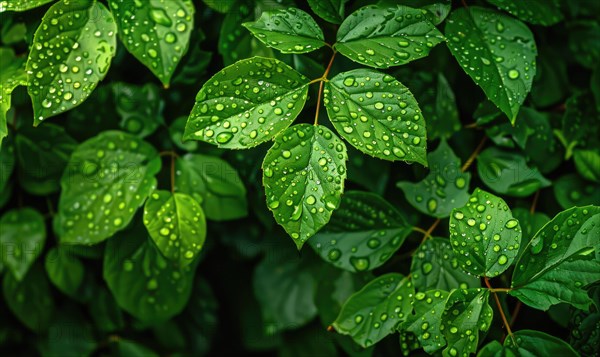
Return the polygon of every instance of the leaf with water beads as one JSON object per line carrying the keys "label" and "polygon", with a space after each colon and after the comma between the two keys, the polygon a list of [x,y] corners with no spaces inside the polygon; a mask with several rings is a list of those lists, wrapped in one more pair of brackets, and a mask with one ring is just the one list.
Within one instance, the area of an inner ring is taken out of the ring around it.
{"label": "leaf with water beads", "polygon": [[355,342],[364,347],[374,344],[395,331],[396,326],[406,320],[410,312],[414,289],[409,279],[398,273],[389,273],[378,277],[370,282],[359,291],[353,294],[345,303],[333,326],[339,333],[351,336]]}
{"label": "leaf with water beads", "polygon": [[461,172],[460,160],[454,153],[445,140],[442,140],[436,150],[428,154],[428,163],[430,171],[428,175],[421,181],[417,183],[413,183],[404,181],[398,182],[397,185],[404,193],[408,202],[420,211],[426,214],[439,218],[446,218],[454,208],[463,206],[467,201],[469,197],[468,191],[471,176],[469,172],[465,173]]}
{"label": "leaf with water beads", "polygon": [[392,161],[401,160],[420,163],[427,166],[426,151],[426,125],[417,102],[409,90],[392,76],[376,71],[368,69],[358,69],[338,74],[325,84],[324,101],[330,120],[341,135],[356,148],[365,153],[378,158]]}
{"label": "leaf with water beads", "polygon": [[284,10],[267,11],[262,13],[260,18],[254,22],[248,22],[241,24],[246,28],[259,40],[266,45],[274,48],[283,53],[305,53],[313,51],[325,45],[323,32],[314,20],[308,13],[296,8],[289,8]]}
{"label": "leaf with water beads", "polygon": [[454,209],[450,217],[450,240],[453,249],[458,256],[460,267],[467,272],[479,276],[494,277],[505,271],[511,264],[518,254],[522,234],[518,220],[514,219],[509,208],[503,199],[477,188],[473,193],[464,207]]}
{"label": "leaf with water beads", "polygon": [[13,90],[17,87],[27,85],[27,77],[24,64],[24,60],[16,57],[12,49],[0,48],[0,59],[2,67],[2,71],[0,71],[0,148],[2,145],[3,138],[7,136],[8,132],[7,123],[7,113],[11,107],[11,98]]}
{"label": "leaf with water beads", "polygon": [[518,261],[514,270],[511,285],[512,289],[509,293],[528,305],[538,309],[547,310],[550,306],[560,303],[568,303],[579,309],[587,310],[592,302],[585,288],[588,284],[598,281],[600,274],[600,262],[597,258],[600,247],[600,206],[586,206],[584,207],[575,207],[559,213],[539,231],[535,235],[524,250]]}
{"label": "leaf with water beads", "polygon": [[527,26],[518,20],[491,9],[474,6],[467,8],[461,8],[452,12],[447,22],[445,30],[449,49],[463,69],[483,90],[488,98],[500,109],[505,113],[514,125],[520,107],[531,89],[533,79],[536,73],[536,59],[537,51],[533,35]]}
{"label": "leaf with water beads", "polygon": [[442,238],[435,238],[424,241],[414,253],[411,265],[411,276],[416,290],[421,291],[425,291],[435,289],[439,289],[447,291],[458,288],[464,289],[477,287],[481,286],[480,279],[465,272],[458,267],[458,255],[454,252],[448,239]]}
{"label": "leaf with water beads", "polygon": [[373,193],[356,191],[351,191],[344,194],[339,208],[335,210],[329,223],[308,242],[323,259],[339,268],[354,272],[372,270],[384,264],[400,247],[412,230],[402,214],[382,197]]}
{"label": "leaf with water beads", "polygon": [[263,181],[268,206],[277,221],[293,239],[298,249],[330,220],[332,212],[339,206],[346,176],[346,166],[347,156],[345,144],[329,129],[320,125],[299,124],[289,128],[276,137],[274,145],[269,149],[263,163]]}
{"label": "leaf with water beads", "polygon": [[28,92],[33,104],[35,126],[39,125],[46,118],[60,114],[77,106],[87,99],[97,85],[106,75],[116,51],[116,36],[117,28],[112,15],[104,5],[95,1],[87,0],[64,0],[55,4],[48,10],[36,32],[26,66],[28,79]]}
{"label": "leaf with water beads", "polygon": [[593,181],[600,183],[600,152],[599,148],[594,150],[574,150],[574,160],[576,167],[577,171],[581,174],[581,176],[588,180]]}
{"label": "leaf with water beads", "polygon": [[202,208],[196,200],[187,194],[183,193],[163,191],[156,191],[152,193],[146,202],[144,210],[144,223],[150,236],[161,253],[167,258],[183,266],[191,264],[198,255],[204,244],[206,236],[206,222]]}
{"label": "leaf with water beads", "polygon": [[377,68],[385,68],[402,65],[417,59],[427,56],[432,48],[444,40],[443,36],[429,20],[427,10],[419,9],[398,5],[389,7],[374,5],[370,5],[361,8],[347,17],[341,25],[337,33],[337,42],[333,47],[343,55],[358,63]]}
{"label": "leaf with water beads", "polygon": [[117,131],[106,131],[80,144],[72,154],[61,180],[62,189],[56,219],[56,225],[61,242],[75,244],[93,244],[103,241],[128,225],[137,210],[156,186],[155,176],[160,170],[161,162],[157,152],[153,146],[133,135]]}
{"label": "leaf with water beads", "polygon": [[576,357],[581,356],[573,348],[570,344],[559,338],[547,334],[540,331],[528,330],[521,330],[513,333],[512,337],[504,339],[504,346],[497,341],[493,341],[482,347],[478,352],[477,357],[492,357],[515,356],[549,356]]}
{"label": "leaf with water beads", "polygon": [[409,315],[406,320],[401,326],[400,331],[405,330],[413,333],[418,339],[425,351],[430,354],[440,349],[447,343],[441,329],[442,323],[442,318],[449,295],[446,291],[434,289],[429,291],[416,293],[413,303],[414,313]]}
{"label": "leaf with water beads", "polygon": [[308,0],[308,4],[313,12],[323,19],[329,22],[336,24],[340,24],[344,19],[345,15],[345,5],[349,0]]}
{"label": "leaf with water beads", "polygon": [[559,22],[564,18],[561,12],[560,5],[558,0],[529,0],[525,1],[519,0],[486,0],[491,4],[506,11],[524,21],[534,24],[546,26],[550,26]]}
{"label": "leaf with water beads", "polygon": [[146,5],[142,1],[120,0],[109,0],[109,4],[114,15],[119,29],[119,35],[127,50],[154,73],[167,88],[179,62],[188,49],[190,34],[194,26],[194,15],[195,9],[191,0],[149,0]]}
{"label": "leaf with water beads", "polygon": [[2,0],[0,3],[0,13],[7,11],[23,12],[34,8],[39,7],[55,0]]}
{"label": "leaf with water beads", "polygon": [[571,173],[563,176],[554,182],[553,189],[555,197],[562,209],[568,209],[577,206],[583,206],[595,204],[600,202],[600,184],[585,180],[575,173]]}
{"label": "leaf with water beads", "polygon": [[183,139],[201,140],[216,145],[221,148],[236,149],[249,148],[272,139],[291,124],[301,111],[307,98],[309,80],[280,60],[258,57],[239,61],[223,69],[207,81],[196,96],[196,103],[189,117]]}

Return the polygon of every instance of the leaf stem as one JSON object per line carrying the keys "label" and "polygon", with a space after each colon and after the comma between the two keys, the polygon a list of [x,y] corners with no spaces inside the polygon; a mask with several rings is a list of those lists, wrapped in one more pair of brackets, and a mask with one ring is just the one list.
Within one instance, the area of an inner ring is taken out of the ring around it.
{"label": "leaf stem", "polygon": [[318,125],[319,109],[320,109],[322,94],[323,96],[323,90],[324,82],[328,80],[327,77],[330,71],[337,52],[332,46],[333,53],[327,66],[321,78],[314,80],[309,83],[312,83],[318,81],[320,82],[317,100],[316,111],[315,115],[314,124],[315,126]]}
{"label": "leaf stem", "polygon": [[487,140],[487,136],[484,136],[478,145],[475,150],[467,160],[461,168],[461,172],[463,172],[467,171],[479,154],[483,148]]}
{"label": "leaf stem", "polygon": [[423,234],[426,235],[427,233],[427,231],[426,230],[419,227],[414,226],[413,228],[412,226],[412,230]]}
{"label": "leaf stem", "polygon": [[535,194],[533,200],[532,204],[530,208],[530,213],[533,214],[535,213],[536,208],[540,193],[539,189]]}
{"label": "leaf stem", "polygon": [[497,305],[498,310],[500,314],[504,325],[507,331],[507,332],[515,346],[517,345],[512,332],[510,325],[507,320],[506,316],[503,310],[499,299],[496,292],[503,291],[510,291],[510,289],[494,289],[491,285],[489,281],[488,277],[484,277],[484,279],[485,283],[489,290],[492,294],[493,295]]}
{"label": "leaf stem", "polygon": [[440,219],[436,219],[433,223],[428,229],[428,230],[424,232],[424,236],[422,240],[421,244],[431,237],[431,235],[432,233],[439,224],[441,221]]}

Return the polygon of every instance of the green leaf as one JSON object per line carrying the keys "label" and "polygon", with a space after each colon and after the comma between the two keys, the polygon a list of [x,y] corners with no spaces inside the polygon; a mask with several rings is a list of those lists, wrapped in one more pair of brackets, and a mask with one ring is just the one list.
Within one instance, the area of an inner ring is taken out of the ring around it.
{"label": "green leaf", "polygon": [[10,11],[21,12],[29,10],[38,7],[42,6],[55,0],[5,0],[0,2],[0,13],[6,11]]}
{"label": "green leaf", "polygon": [[501,194],[518,197],[525,197],[530,195],[542,188],[550,186],[551,182],[544,177],[535,167],[529,167],[524,156],[514,152],[503,151],[496,147],[491,147],[481,152],[477,159],[477,168],[479,176],[484,183],[493,190]]}
{"label": "green leaf", "polygon": [[539,55],[537,59],[537,68],[536,75],[532,84],[531,97],[533,104],[537,107],[547,107],[558,104],[569,94],[569,78],[567,72],[566,58],[562,54],[561,49],[551,46],[540,46],[539,51]]}
{"label": "green leaf", "polygon": [[120,330],[124,327],[124,321],[122,312],[118,306],[112,294],[104,287],[97,290],[94,297],[90,302],[89,308],[89,312],[95,325],[100,331],[109,332]]}
{"label": "green leaf", "polygon": [[73,138],[68,135],[62,127],[48,123],[44,125],[43,129],[36,128],[29,126],[22,127],[16,132],[15,139],[15,143],[17,155],[19,183],[26,191],[32,194],[42,196],[51,194],[60,190],[60,180],[65,170],[71,154],[78,144]]}
{"label": "green leaf", "polygon": [[0,148],[0,192],[3,192],[7,189],[10,182],[10,178],[15,166],[15,151],[14,146],[12,141],[12,137],[9,137]]}
{"label": "green leaf", "polygon": [[600,206],[587,206],[585,207],[574,207],[558,214],[538,232],[529,243],[517,263],[512,278],[510,294],[516,297],[526,304],[537,309],[546,310],[551,306],[563,302],[569,303],[579,309],[587,310],[592,301],[583,287],[598,280],[600,273],[600,262],[593,256],[594,249],[598,253],[600,249],[600,242],[597,238],[600,234]]}
{"label": "green leaf", "polygon": [[207,218],[211,220],[220,221],[238,219],[248,215],[246,189],[236,170],[226,161],[217,157],[197,154],[188,154],[175,161],[176,168],[175,185],[175,191],[189,194],[201,203]]}
{"label": "green leaf", "polygon": [[433,238],[426,241],[420,245],[413,255],[410,272],[416,290],[421,291],[425,291],[437,289],[447,291],[458,288],[464,289],[471,288],[475,288],[480,286],[480,279],[467,273],[459,268],[458,264],[460,257],[454,252],[448,239],[442,238]]}
{"label": "green leaf", "polygon": [[448,343],[442,354],[444,357],[462,355],[469,355],[476,352],[479,338],[479,330],[483,331],[487,331],[491,325],[493,317],[493,311],[488,302],[490,292],[486,289],[477,288],[479,289],[455,290],[450,293],[442,319],[442,325],[441,329]]}
{"label": "green leaf", "polygon": [[187,120],[186,116],[176,118],[170,125],[169,128],[169,132],[171,140],[175,145],[177,147],[186,151],[195,151],[199,148],[199,143],[195,141],[191,141],[183,142],[182,138],[185,128]]}
{"label": "green leaf", "polygon": [[476,188],[466,205],[461,208],[454,209],[450,218],[450,240],[454,251],[458,256],[460,266],[467,272],[479,276],[494,277],[505,271],[512,264],[518,253],[522,234],[518,220],[514,219],[510,210],[503,199]]}
{"label": "green leaf", "polygon": [[249,0],[239,0],[235,2],[234,7],[237,11],[228,11],[226,14],[220,29],[220,35],[218,41],[218,50],[222,57],[225,65],[230,65],[236,61],[249,56],[253,48],[253,44],[257,43],[261,46],[264,47],[249,31],[245,31],[240,25],[242,23],[255,20],[254,15],[255,11],[253,2]]}
{"label": "green leaf", "polygon": [[398,182],[397,185],[404,193],[408,202],[414,207],[423,213],[439,218],[444,218],[449,216],[452,209],[463,206],[467,201],[469,197],[468,191],[471,177],[470,173],[465,173],[461,172],[460,160],[454,153],[449,145],[442,139],[438,148],[434,151],[428,154],[429,173],[424,179],[417,183],[413,183],[405,181]]}
{"label": "green leaf", "polygon": [[106,75],[116,51],[116,25],[112,15],[104,5],[93,0],[77,0],[69,2],[59,1],[48,10],[36,32],[26,66],[27,71],[28,91],[33,104],[35,126],[39,125],[44,119],[72,109],[87,99],[97,85]]}
{"label": "green leaf", "polygon": [[600,185],[583,179],[575,173],[567,174],[559,178],[553,185],[555,197],[562,209],[568,209],[577,206],[582,206],[600,203]]}
{"label": "green leaf", "polygon": [[533,35],[526,25],[515,19],[493,10],[471,5],[468,9],[460,8],[452,12],[447,22],[445,30],[449,49],[463,69],[483,90],[488,98],[509,117],[510,121],[514,124],[519,110],[531,88],[536,69],[535,64],[537,51]]}
{"label": "green leaf", "polygon": [[355,342],[364,347],[374,344],[393,332],[398,324],[406,320],[411,310],[411,299],[414,294],[414,288],[409,279],[398,273],[389,273],[378,277],[367,284],[359,291],[355,293],[347,300],[333,325],[338,333],[351,336]]}
{"label": "green leaf", "polygon": [[167,1],[155,0],[149,0],[145,6],[140,2],[132,2],[128,0],[109,0],[109,4],[117,22],[120,38],[127,50],[154,73],[167,88],[179,62],[188,49],[190,34],[194,26],[194,17],[195,9],[191,0],[171,0]]}
{"label": "green leaf", "polygon": [[400,247],[412,230],[401,213],[389,203],[380,196],[369,192],[349,191],[344,194],[339,208],[335,210],[329,223],[308,242],[323,259],[339,268],[354,272],[372,270],[384,264]]}
{"label": "green leaf", "polygon": [[596,149],[597,150],[574,150],[574,159],[577,171],[580,173],[583,178],[596,182],[600,182],[600,150]]}
{"label": "green leaf", "polygon": [[431,49],[444,40],[443,36],[428,19],[428,11],[400,5],[389,7],[370,5],[361,8],[346,18],[341,25],[337,33],[337,41],[334,46],[337,51],[354,61],[374,68],[386,68],[405,64],[428,55]]}
{"label": "green leaf", "polygon": [[529,330],[521,330],[513,333],[513,338],[505,338],[503,347],[498,341],[493,341],[482,348],[476,357],[491,357],[514,356],[547,356],[576,357],[581,356],[568,343],[558,338],[539,331]]}
{"label": "green leaf", "polygon": [[449,297],[449,293],[442,290],[432,290],[424,292],[420,292],[415,295],[415,299],[413,304],[415,313],[408,316],[406,321],[402,325],[402,329],[411,332],[417,337],[425,352],[431,354],[446,345],[446,340],[441,330],[442,324],[442,316],[445,310],[445,307]]}
{"label": "green leaf", "polygon": [[202,0],[204,4],[205,4],[210,8],[218,12],[223,13],[229,13],[231,8],[233,7],[236,2],[235,0]]}
{"label": "green leaf", "polygon": [[568,41],[569,48],[572,53],[570,57],[586,68],[594,68],[597,64],[600,57],[600,24],[596,21],[591,19],[587,20],[583,19],[578,21],[569,22]]}
{"label": "green leaf", "polygon": [[529,209],[521,208],[519,207],[512,210],[513,217],[518,220],[522,230],[522,236],[524,239],[520,245],[519,250],[519,258],[526,247],[528,243],[541,228],[550,221],[550,217],[545,214],[540,212],[536,212],[532,213]]}
{"label": "green leaf", "polygon": [[10,270],[17,281],[23,280],[28,271],[37,258],[42,252],[46,238],[46,229],[43,216],[37,211],[31,208],[23,208],[21,209],[14,209],[4,213],[0,219],[0,244],[2,251],[0,258],[4,266]]}
{"label": "green leaf", "polygon": [[332,212],[339,206],[346,176],[346,165],[347,155],[344,143],[332,132],[327,128],[319,125],[299,124],[286,129],[283,133],[276,137],[274,145],[269,149],[263,163],[263,181],[268,206],[277,221],[293,239],[298,249],[330,220]]}
{"label": "green leaf", "polygon": [[196,96],[196,103],[190,115],[184,135],[184,139],[202,140],[222,148],[239,149],[252,147],[272,139],[291,124],[303,108],[308,92],[308,79],[284,63],[278,60],[259,57],[241,60],[219,72],[207,81]]}
{"label": "green leaf", "polygon": [[159,354],[153,351],[152,349],[137,342],[121,338],[114,340],[112,347],[112,355],[119,357],[159,357]]}
{"label": "green leaf", "polygon": [[159,89],[156,85],[149,83],[143,86],[137,86],[121,82],[113,82],[111,86],[113,93],[116,111],[120,118],[119,126],[124,130],[140,137],[145,137],[155,132],[161,124],[164,125],[164,121],[162,114],[164,102],[160,97]]}
{"label": "green leaf", "polygon": [[7,123],[7,113],[11,107],[11,98],[13,90],[17,87],[27,85],[27,72],[25,71],[24,60],[16,57],[12,49],[4,48],[0,48],[0,57],[2,60],[2,71],[0,71],[0,146],[1,148],[3,138],[7,136],[8,132]]}
{"label": "green leaf", "polygon": [[326,21],[336,24],[341,24],[345,17],[345,5],[349,0],[308,0],[308,4],[313,12]]}
{"label": "green leaf", "polygon": [[120,307],[143,322],[156,322],[168,320],[182,311],[188,302],[192,288],[196,264],[187,265],[183,267],[164,258],[159,251],[146,235],[142,226],[136,223],[133,228],[119,233],[107,242],[103,268],[103,277]]}
{"label": "green leaf", "polygon": [[4,300],[12,313],[29,329],[36,332],[42,332],[46,330],[51,323],[54,311],[54,302],[50,286],[43,270],[40,264],[36,264],[28,272],[22,281],[16,280],[14,276],[10,274],[6,274],[3,278],[3,286]]}
{"label": "green leaf", "polygon": [[425,122],[418,104],[409,90],[392,76],[377,71],[366,69],[358,69],[338,74],[325,84],[324,101],[330,120],[341,135],[356,148],[365,153],[378,158],[392,161],[401,160],[420,163],[427,166],[426,151],[426,129]]}
{"label": "green leaf", "polygon": [[183,266],[191,264],[198,255],[204,244],[206,237],[206,222],[203,211],[198,201],[184,193],[161,191],[154,191],[146,202],[144,210],[144,223],[153,241],[160,252],[167,258]]}
{"label": "green leaf", "polygon": [[526,1],[516,0],[487,0],[490,4],[494,5],[500,9],[504,10],[524,21],[537,25],[550,26],[559,22],[563,19],[558,0],[530,0]]}
{"label": "green leaf", "polygon": [[160,170],[161,161],[153,146],[130,134],[117,131],[105,131],[97,136],[79,145],[70,158],[68,169],[64,173],[61,180],[62,189],[58,209],[58,218],[59,236],[62,243],[83,244],[93,244],[103,241],[128,225],[137,210],[156,186],[155,174]]}
{"label": "green leaf", "polygon": [[59,248],[53,248],[46,254],[45,265],[46,271],[51,282],[62,292],[70,297],[74,297],[82,283],[84,276],[84,266],[80,260],[67,250]]}
{"label": "green leaf", "polygon": [[264,44],[268,46],[276,49],[283,53],[305,53],[313,51],[325,45],[323,33],[321,29],[309,14],[297,8],[287,8],[289,9],[263,12],[258,20],[254,22],[248,22],[241,24],[246,28],[259,40]]}

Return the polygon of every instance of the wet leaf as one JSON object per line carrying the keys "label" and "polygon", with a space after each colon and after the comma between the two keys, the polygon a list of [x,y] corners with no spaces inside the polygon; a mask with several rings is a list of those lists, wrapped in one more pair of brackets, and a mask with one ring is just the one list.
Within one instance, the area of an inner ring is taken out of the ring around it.
{"label": "wet leaf", "polygon": [[413,183],[405,181],[398,182],[397,185],[404,193],[408,202],[420,211],[431,216],[439,218],[444,218],[449,216],[452,209],[463,206],[467,201],[469,197],[468,191],[470,182],[471,174],[461,172],[461,167],[460,160],[454,153],[445,140],[442,140],[436,150],[428,154],[429,174],[421,181],[417,183]]}
{"label": "wet leaf", "polygon": [[191,0],[150,0],[145,4],[140,1],[118,0],[109,0],[109,4],[118,26],[120,38],[127,50],[154,73],[167,88],[179,62],[188,49],[190,34],[194,26],[194,17],[195,9]]}
{"label": "wet leaf", "polygon": [[181,266],[186,266],[192,263],[202,248],[206,237],[206,222],[203,211],[199,203],[190,196],[184,193],[163,191],[156,190],[152,193],[146,202],[144,210],[144,223],[154,243],[163,256]]}
{"label": "wet leaf", "polygon": [[466,205],[461,208],[454,209],[450,218],[450,240],[453,250],[457,255],[461,268],[468,272],[477,276],[495,277],[506,270],[512,264],[518,253],[522,235],[519,223],[512,215],[510,210],[503,199],[476,188]]}
{"label": "wet leaf", "polygon": [[426,130],[425,123],[418,104],[409,90],[392,76],[377,71],[366,69],[358,69],[338,74],[325,84],[324,100],[330,120],[339,133],[350,143],[362,152],[381,159],[393,161],[400,160],[427,165],[426,152]]}
{"label": "wet leaf", "polygon": [[333,47],[343,55],[358,63],[377,68],[386,68],[405,64],[428,55],[431,49],[444,40],[443,36],[428,19],[428,11],[400,5],[389,7],[374,5],[370,5],[361,8],[350,15],[343,21],[337,33],[337,42]]}
{"label": "wet leaf", "polygon": [[339,206],[346,176],[346,167],[347,155],[345,146],[341,140],[327,128],[319,125],[299,124],[287,129],[275,139],[275,143],[267,153],[263,163],[263,181],[268,206],[277,221],[293,239],[299,250],[307,240],[329,222],[332,212]]}
{"label": "wet leaf", "polygon": [[308,92],[308,79],[284,63],[278,60],[259,57],[242,60],[222,70],[208,80],[196,96],[196,103],[189,117],[183,140],[201,140],[216,145],[221,148],[239,149],[252,147],[272,139],[291,124],[303,108]]}
{"label": "wet leaf", "polygon": [[490,4],[494,5],[500,9],[504,10],[524,21],[534,24],[546,26],[550,26],[560,22],[563,18],[558,0],[529,0],[525,1],[515,0],[487,0]]}
{"label": "wet leaf", "polygon": [[20,12],[29,10],[38,7],[42,6],[55,0],[4,0],[0,2],[0,13],[6,11],[13,11]]}
{"label": "wet leaf", "polygon": [[527,26],[518,20],[493,10],[471,5],[468,9],[460,8],[452,12],[447,21],[445,30],[449,49],[463,69],[483,90],[488,98],[507,115],[511,122],[514,123],[519,110],[531,88],[536,71],[535,63],[537,51],[533,35]]}
{"label": "wet leaf", "polygon": [[593,206],[575,207],[559,213],[539,231],[535,235],[524,250],[516,265],[512,278],[510,294],[516,297],[526,304],[537,309],[546,310],[551,306],[563,302],[568,303],[579,309],[587,310],[592,301],[583,287],[598,280],[600,273],[600,263],[594,255],[594,251],[600,251],[600,243],[597,238],[600,234],[600,207]]}
{"label": "wet leaf", "polygon": [[370,346],[395,331],[396,326],[406,320],[411,310],[411,303],[414,293],[414,289],[409,279],[398,273],[388,273],[374,279],[357,292],[352,295],[345,303],[333,326],[338,333],[351,336],[355,342],[364,347]]}
{"label": "wet leaf", "polygon": [[575,150],[574,155],[574,160],[577,170],[582,177],[588,180],[593,181],[600,183],[600,150],[596,149],[597,150]]}
{"label": "wet leaf", "polygon": [[402,325],[401,330],[405,330],[411,332],[417,337],[425,352],[430,354],[439,350],[446,345],[446,340],[441,330],[442,324],[442,317],[449,297],[449,293],[445,291],[436,289],[424,292],[420,292],[415,295],[415,299],[413,303],[414,309],[414,314],[410,314],[407,319]]}
{"label": "wet leaf", "polygon": [[325,45],[323,32],[314,20],[308,13],[296,8],[287,8],[289,9],[263,12],[258,20],[254,22],[247,22],[242,24],[260,41],[268,46],[276,49],[283,53],[305,53],[313,51]]}
{"label": "wet leaf", "polygon": [[16,57],[12,49],[0,48],[0,56],[2,63],[2,71],[0,71],[0,148],[2,145],[3,138],[8,135],[7,120],[7,113],[11,107],[11,98],[13,90],[17,87],[27,85],[27,76],[24,64],[24,60]]}
{"label": "wet leaf", "polygon": [[162,116],[164,101],[160,97],[159,89],[156,85],[149,83],[142,86],[137,86],[122,82],[113,82],[111,87],[115,105],[115,109],[120,118],[119,127],[128,132],[136,135],[140,137],[145,137],[151,134],[157,130],[161,124],[164,125],[164,120]]}
{"label": "wet leaf", "polygon": [[345,17],[345,5],[349,0],[308,0],[308,4],[313,12],[326,21],[336,24],[341,24]]}
{"label": "wet leaf", "polygon": [[116,25],[112,15],[103,4],[90,0],[76,0],[71,2],[59,1],[48,10],[36,32],[26,66],[27,71],[28,91],[33,104],[35,126],[39,125],[43,120],[74,108],[86,100],[101,80],[106,76],[116,49]]}
{"label": "wet leaf", "polygon": [[93,244],[103,241],[127,226],[137,210],[156,186],[155,174],[160,170],[161,162],[153,146],[130,134],[117,131],[107,131],[79,145],[71,156],[68,166],[61,179],[62,190],[59,203],[57,219],[61,243],[82,244]]}
{"label": "wet leaf", "polygon": [[540,331],[528,330],[515,331],[512,338],[506,338],[502,346],[498,341],[494,341],[484,346],[477,355],[477,357],[491,357],[514,356],[555,356],[576,357],[580,355],[568,343],[563,340]]}
{"label": "wet leaf", "polygon": [[568,209],[575,206],[583,206],[600,203],[600,184],[599,184],[585,180],[575,173],[567,174],[561,177],[554,183],[553,187],[555,197],[562,209]]}
{"label": "wet leaf", "polygon": [[399,249],[406,238],[411,232],[411,227],[400,212],[380,196],[369,192],[349,191],[344,194],[339,208],[334,211],[330,221],[323,230],[310,239],[309,243],[323,259],[339,268],[354,272],[372,270],[384,264]]}

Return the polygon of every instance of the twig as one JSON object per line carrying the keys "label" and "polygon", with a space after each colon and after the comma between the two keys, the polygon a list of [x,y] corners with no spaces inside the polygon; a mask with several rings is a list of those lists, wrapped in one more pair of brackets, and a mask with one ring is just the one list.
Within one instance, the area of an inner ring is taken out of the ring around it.
{"label": "twig", "polygon": [[467,160],[461,168],[461,172],[463,172],[467,171],[479,154],[483,148],[487,140],[487,136],[484,136],[478,145],[475,150]]}
{"label": "twig", "polygon": [[320,81],[318,94],[317,101],[314,123],[315,127],[318,123],[319,111],[321,103],[321,99],[323,91],[324,82],[327,81],[327,77],[330,71],[337,52],[332,47],[333,53],[326,69],[322,77],[316,80],[311,81],[311,83],[318,81]]}
{"label": "twig", "polygon": [[492,288],[488,278],[486,276],[484,279],[486,285],[494,297],[495,300],[504,325],[514,345],[516,346],[516,342],[512,333],[510,325],[508,322],[503,310],[499,299],[496,292],[501,291],[508,291],[511,289],[496,289]]}

